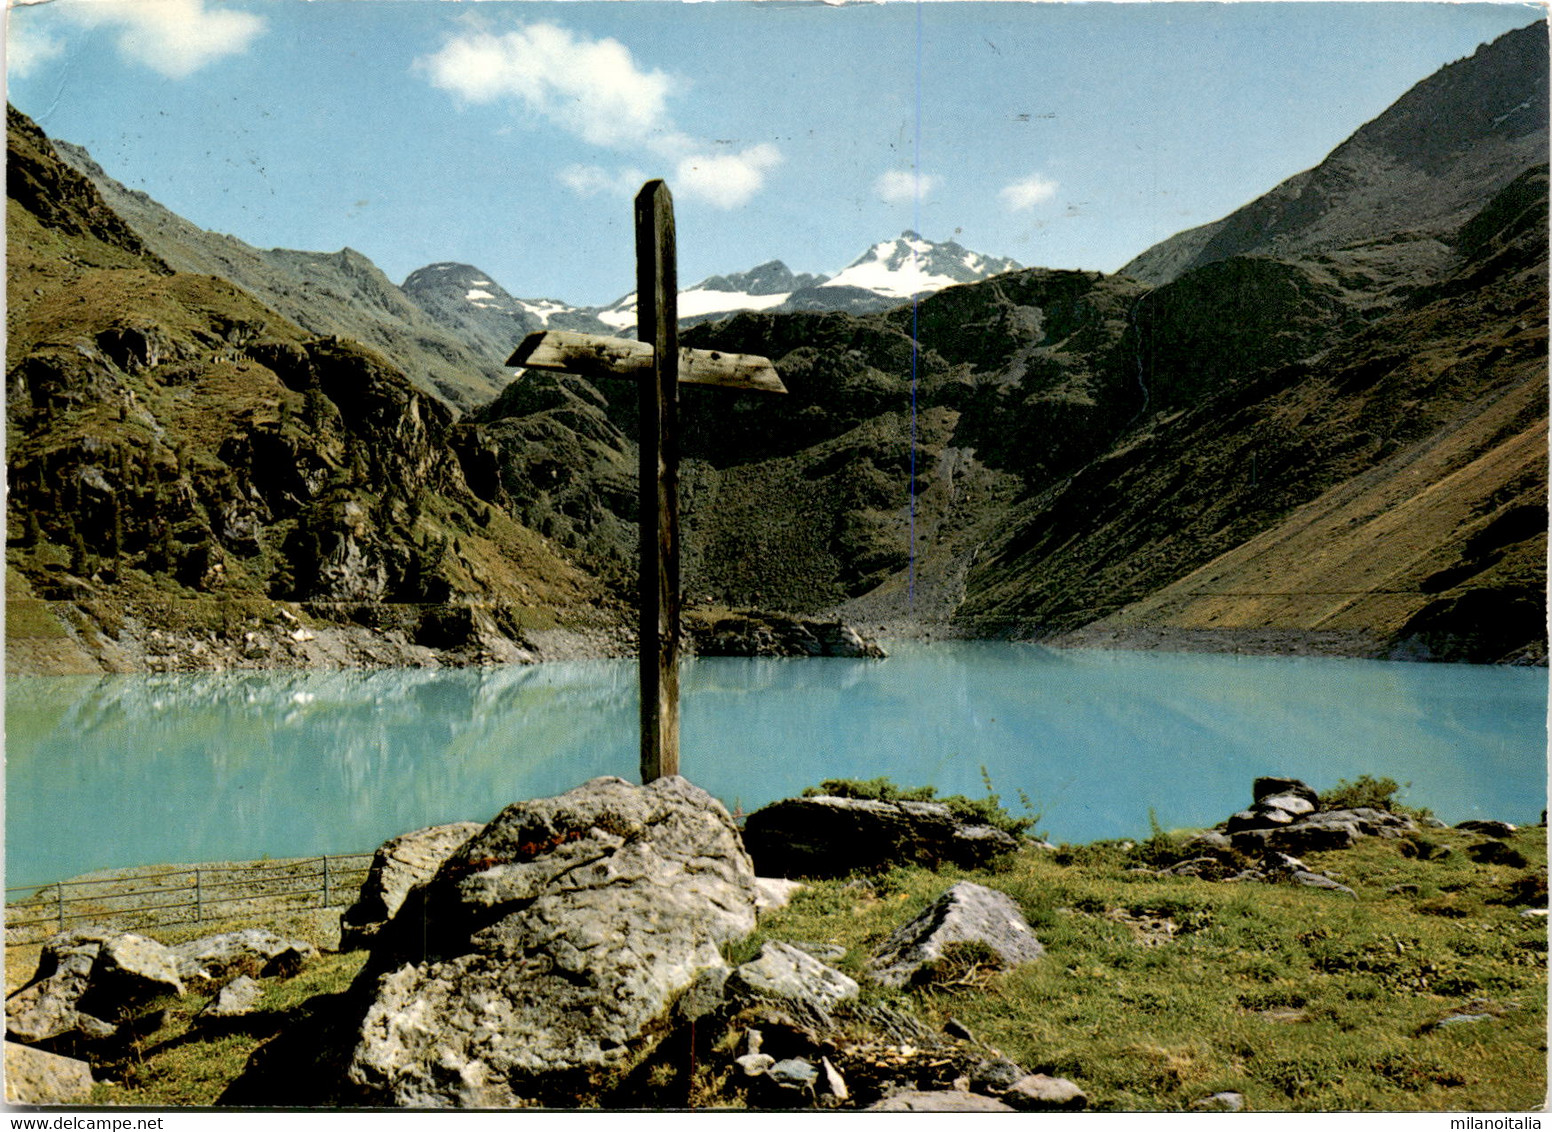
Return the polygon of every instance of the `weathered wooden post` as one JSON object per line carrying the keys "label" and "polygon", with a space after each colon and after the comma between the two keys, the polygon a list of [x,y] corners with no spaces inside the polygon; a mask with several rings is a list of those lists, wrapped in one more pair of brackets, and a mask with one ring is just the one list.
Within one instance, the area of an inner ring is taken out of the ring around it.
{"label": "weathered wooden post", "polygon": [[634,201],[637,268],[637,338],[653,345],[652,375],[639,383],[639,564],[640,568],[639,659],[641,766],[643,782],[678,773],[679,723],[678,670],[680,607],[678,516],[678,367],[676,243],[672,199],[666,183],[658,179],[645,184]]}
{"label": "weathered wooden post", "polygon": [[638,341],[563,331],[544,331],[529,335],[508,360],[508,366],[573,372],[587,377],[638,378],[640,422],[640,556],[639,660],[641,771],[644,783],[679,772],[678,656],[680,632],[677,389],[679,383],[703,384],[744,391],[786,393],[786,389],[768,358],[677,347],[677,270],[672,199],[666,184],[658,179],[645,184],[635,200],[637,271]]}

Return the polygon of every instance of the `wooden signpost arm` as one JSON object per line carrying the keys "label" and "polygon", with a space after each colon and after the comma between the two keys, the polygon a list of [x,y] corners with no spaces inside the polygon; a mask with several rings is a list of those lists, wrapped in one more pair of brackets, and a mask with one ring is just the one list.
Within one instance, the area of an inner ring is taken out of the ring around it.
{"label": "wooden signpost arm", "polygon": [[677,277],[674,221],[671,195],[664,181],[653,180],[645,184],[635,200],[637,266],[638,336],[653,347],[652,376],[638,383],[640,398],[640,706],[641,771],[644,784],[679,772],[678,652],[679,648],[679,571],[677,414],[678,406]]}
{"label": "wooden signpost arm", "polygon": [[[654,352],[650,342],[571,331],[548,330],[530,333],[507,361],[506,365],[546,371],[564,371],[592,378],[649,379],[653,374]],[[678,382],[714,386],[735,391],[785,393],[786,389],[773,365],[765,357],[680,347],[679,352]]]}

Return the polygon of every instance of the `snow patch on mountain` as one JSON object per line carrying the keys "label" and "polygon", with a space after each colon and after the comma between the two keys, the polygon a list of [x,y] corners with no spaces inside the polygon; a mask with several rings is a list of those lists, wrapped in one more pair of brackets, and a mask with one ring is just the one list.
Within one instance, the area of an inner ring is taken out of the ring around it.
{"label": "snow patch on mountain", "polygon": [[552,318],[558,315],[576,313],[581,309],[554,299],[521,300],[515,300],[518,307],[539,320],[542,325],[548,327]]}

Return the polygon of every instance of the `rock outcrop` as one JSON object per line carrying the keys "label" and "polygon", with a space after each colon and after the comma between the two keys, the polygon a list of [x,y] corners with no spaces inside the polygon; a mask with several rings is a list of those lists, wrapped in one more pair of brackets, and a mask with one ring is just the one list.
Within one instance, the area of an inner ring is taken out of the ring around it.
{"label": "rock outcrop", "polygon": [[347,1074],[363,1104],[415,1107],[523,1107],[551,1103],[573,1107],[604,1095],[661,1042],[671,1023],[673,1006],[702,972],[726,967],[719,945],[747,936],[756,923],[754,874],[729,815],[715,799],[680,777],[669,777],[638,787],[617,778],[598,778],[560,796],[512,804],[453,854],[426,885],[415,888],[378,940],[362,981],[371,994]]}
{"label": "rock outcrop", "polygon": [[826,796],[783,799],[750,814],[744,828],[744,842],[762,877],[833,877],[855,872],[880,871],[899,864],[920,864],[932,867],[947,863],[977,869],[1018,847],[1017,839],[1005,831],[959,817],[945,804],[928,801],[884,801]]}
{"label": "rock outcrop", "polygon": [[174,946],[170,949],[176,961],[179,977],[192,987],[221,983],[235,976],[289,977],[297,973],[306,962],[317,957],[317,947],[304,941],[286,938],[266,929],[246,929],[239,931],[205,937]]}
{"label": "rock outcrop", "polygon": [[113,1035],[121,1019],[160,995],[184,993],[176,956],[158,941],[130,933],[121,933],[95,927],[87,927],[60,934],[45,942],[35,976],[6,999],[6,1028],[9,1036],[24,1043],[44,1043],[73,1033],[97,1040]]}
{"label": "rock outcrop", "polygon": [[767,941],[756,959],[737,967],[727,979],[725,994],[734,998],[792,1000],[824,1010],[859,994],[859,986],[854,980],[797,947],[778,941]]}
{"label": "rock outcrop", "polygon": [[1013,1108],[991,1097],[957,1090],[907,1090],[895,1094],[868,1106],[867,1111],[886,1112],[962,1113],[975,1112],[1014,1112]]}
{"label": "rock outcrop", "polygon": [[[1193,876],[1212,881],[1253,881],[1269,883],[1292,883],[1354,896],[1353,890],[1332,877],[1308,867],[1297,854],[1349,849],[1364,837],[1406,838],[1419,833],[1419,823],[1406,815],[1370,807],[1323,809],[1317,792],[1299,779],[1262,777],[1255,780],[1252,791],[1255,800],[1249,809],[1235,813],[1215,830],[1202,831],[1184,842],[1184,851],[1196,854],[1156,870],[1160,876]],[[1431,852],[1431,848],[1416,841],[1402,845],[1408,856]]]}
{"label": "rock outcrop", "polygon": [[246,975],[239,975],[219,989],[216,994],[198,1017],[202,1020],[221,1020],[248,1015],[263,995],[263,987],[254,979]]}
{"label": "rock outcrop", "polygon": [[980,953],[1005,968],[1040,958],[1045,951],[1012,899],[1004,893],[970,882],[961,882],[953,886],[916,917],[892,933],[868,962],[873,979],[889,987],[903,987],[927,973],[953,945],[980,944]]}
{"label": "rock outcrop", "polygon": [[459,822],[429,827],[391,838],[376,850],[358,900],[341,915],[341,951],[366,947],[386,923],[398,912],[411,888],[432,877],[451,854],[483,828],[478,822]]}
{"label": "rock outcrop", "polygon": [[882,659],[887,655],[876,641],[863,637],[850,626],[838,621],[826,621],[747,611],[710,618],[692,612],[685,618],[685,627],[692,650],[702,656],[838,657],[860,659]]}
{"label": "rock outcrop", "polygon": [[1233,848],[1246,853],[1273,851],[1296,854],[1306,852],[1349,848],[1361,837],[1372,836],[1396,838],[1417,830],[1417,824],[1406,816],[1368,807],[1319,811],[1313,806],[1299,814],[1279,807],[1278,803],[1293,800],[1284,795],[1258,801],[1254,809],[1235,814],[1226,827]]}

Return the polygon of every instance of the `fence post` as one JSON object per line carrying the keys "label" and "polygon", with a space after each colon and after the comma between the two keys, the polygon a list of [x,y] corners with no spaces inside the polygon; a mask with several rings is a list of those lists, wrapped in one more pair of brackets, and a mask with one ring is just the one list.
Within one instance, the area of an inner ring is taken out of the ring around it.
{"label": "fence post", "polygon": [[63,883],[56,884],[57,910],[57,914],[59,931],[63,932],[64,928],[64,908]]}
{"label": "fence post", "polygon": [[194,871],[195,918],[196,922],[202,922],[202,902],[201,871],[197,866]]}
{"label": "fence post", "polygon": [[325,854],[322,859],[323,865],[323,902],[322,907],[325,908],[329,907],[330,894],[329,857]]}

